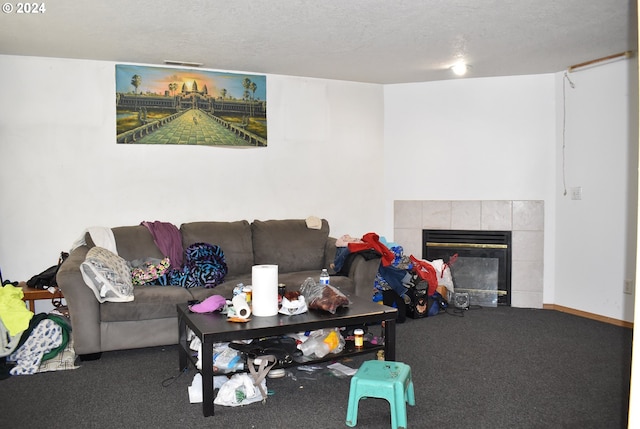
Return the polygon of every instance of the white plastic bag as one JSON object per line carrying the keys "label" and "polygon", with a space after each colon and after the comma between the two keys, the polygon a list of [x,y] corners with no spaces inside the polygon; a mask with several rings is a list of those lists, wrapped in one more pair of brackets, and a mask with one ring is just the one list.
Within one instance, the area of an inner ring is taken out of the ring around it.
{"label": "white plastic bag", "polygon": [[442,259],[438,259],[428,262],[435,268],[438,281],[438,285],[442,285],[446,287],[448,291],[452,294],[454,293],[454,285],[451,273],[451,269]]}
{"label": "white plastic bag", "polygon": [[[233,407],[237,406],[246,405],[263,400],[260,390],[254,384],[252,377],[246,373],[238,373],[233,375],[230,379],[221,386],[215,399],[213,404]],[[264,391],[266,391],[266,380],[262,379],[261,384]]]}
{"label": "white plastic bag", "polygon": [[[195,374],[192,383],[188,388],[190,403],[201,403],[203,400],[203,387],[202,376],[199,372]],[[224,374],[219,376],[213,376],[214,389],[219,389],[229,379]]]}
{"label": "white plastic bag", "polygon": [[299,295],[297,299],[291,301],[285,297],[282,298],[281,309],[280,307],[279,313],[285,315],[296,315],[305,313],[308,309],[306,303],[304,295]]}

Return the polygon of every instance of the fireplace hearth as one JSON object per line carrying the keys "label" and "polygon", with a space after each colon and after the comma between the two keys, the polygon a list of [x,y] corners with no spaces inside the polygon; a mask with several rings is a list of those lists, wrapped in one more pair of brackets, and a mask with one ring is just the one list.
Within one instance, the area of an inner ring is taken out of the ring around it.
{"label": "fireplace hearth", "polygon": [[450,267],[456,292],[468,293],[470,298],[470,304],[491,307],[511,305],[511,231],[439,230],[423,230],[423,259],[430,261],[440,259],[451,263]]}

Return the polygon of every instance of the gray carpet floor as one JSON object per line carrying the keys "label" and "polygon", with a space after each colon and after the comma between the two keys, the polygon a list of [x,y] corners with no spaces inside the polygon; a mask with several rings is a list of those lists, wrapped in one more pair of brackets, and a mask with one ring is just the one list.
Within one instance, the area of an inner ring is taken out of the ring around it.
{"label": "gray carpet floor", "polygon": [[[554,311],[501,307],[469,310],[460,317],[444,313],[432,318],[412,320],[398,325],[397,360],[411,365],[417,405],[408,409],[408,427],[418,428],[626,428],[629,390],[632,330]],[[195,371],[178,372],[178,346],[168,346],[106,353],[97,361],[80,362],[79,369],[13,377],[0,381],[0,427],[41,428],[280,428],[345,428],[350,377],[337,377],[323,366],[312,372],[291,369],[284,378],[267,380],[267,387],[272,393],[265,404],[257,403],[241,407],[216,407],[215,416],[203,418],[201,404],[189,404],[188,389]],[[360,401],[357,428],[391,428],[389,406],[384,400],[368,398]],[[371,354],[341,362],[356,369],[364,359],[375,359]],[[379,333],[380,327],[374,326],[369,330]]]}

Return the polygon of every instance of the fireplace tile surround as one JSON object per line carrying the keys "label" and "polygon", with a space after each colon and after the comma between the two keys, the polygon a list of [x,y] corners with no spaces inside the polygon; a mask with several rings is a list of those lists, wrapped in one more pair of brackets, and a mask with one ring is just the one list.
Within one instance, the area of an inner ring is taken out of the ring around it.
{"label": "fireplace tile surround", "polygon": [[422,254],[422,229],[496,230],[512,230],[512,255],[511,306],[526,308],[543,308],[544,201],[496,200],[465,200],[439,201],[416,200],[395,200],[394,205],[394,242],[402,244],[405,254],[420,258]]}

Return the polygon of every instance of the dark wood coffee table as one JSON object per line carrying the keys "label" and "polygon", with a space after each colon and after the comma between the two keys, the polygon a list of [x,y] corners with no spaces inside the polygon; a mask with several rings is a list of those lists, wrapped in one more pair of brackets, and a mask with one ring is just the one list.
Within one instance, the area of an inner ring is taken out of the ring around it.
{"label": "dark wood coffee table", "polygon": [[357,354],[374,352],[384,350],[385,360],[395,360],[395,324],[397,309],[375,303],[363,298],[352,296],[350,306],[343,308],[339,308],[335,315],[325,311],[311,310],[301,315],[291,316],[280,315],[265,317],[256,317],[252,315],[251,320],[245,323],[234,323],[226,321],[226,316],[219,313],[198,314],[190,312],[186,303],[177,306],[179,325],[179,363],[181,371],[186,369],[189,361],[195,366],[196,359],[192,356],[187,340],[187,326],[200,338],[202,343],[201,370],[203,382],[203,413],[205,417],[214,415],[213,358],[213,343],[283,335],[325,328],[351,326],[384,322],[385,345],[373,345],[367,344],[361,349],[355,349],[353,342],[348,341],[343,352],[339,354],[329,354],[323,359],[303,363],[307,364],[322,361],[326,361]]}

